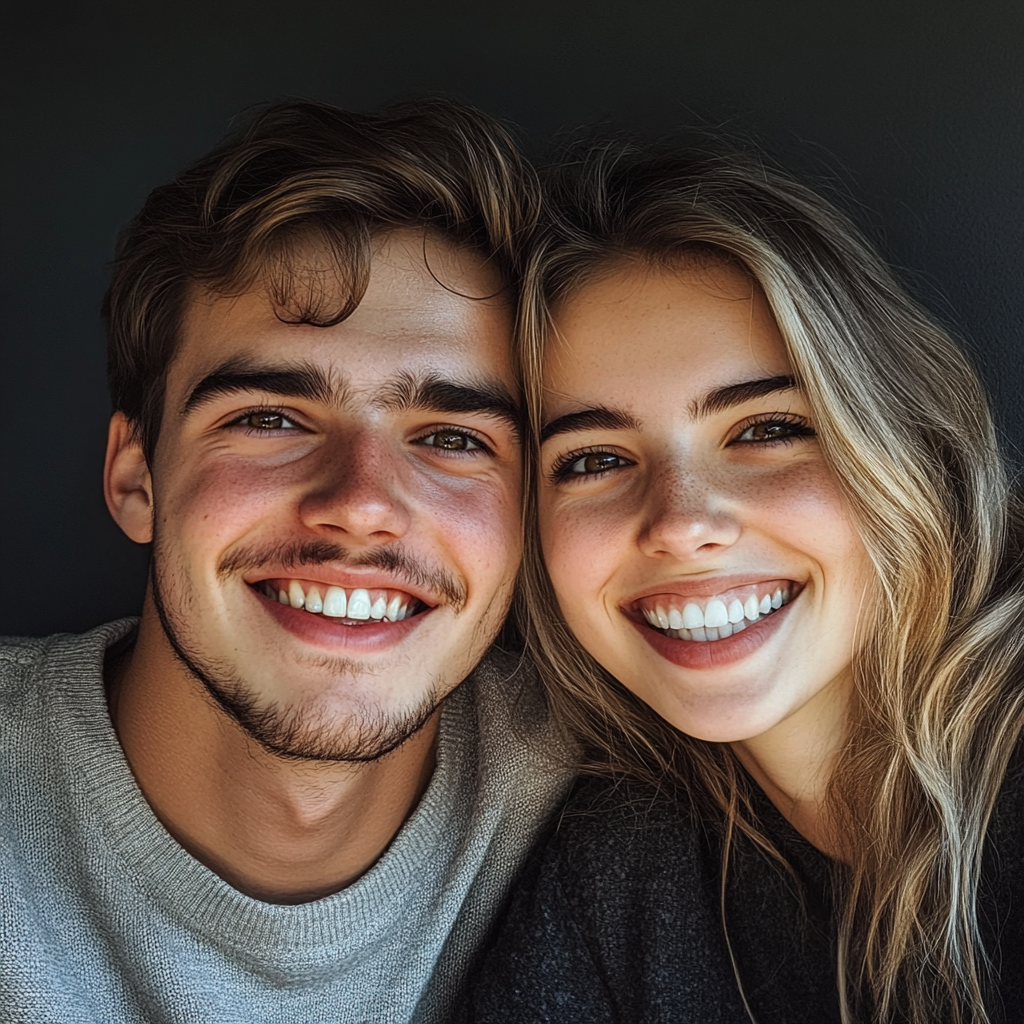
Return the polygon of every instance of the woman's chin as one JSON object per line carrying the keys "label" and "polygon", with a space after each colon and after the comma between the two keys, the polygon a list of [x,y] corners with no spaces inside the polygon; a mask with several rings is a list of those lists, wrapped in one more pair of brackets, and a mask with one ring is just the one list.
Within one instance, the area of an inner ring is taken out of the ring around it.
{"label": "woman's chin", "polygon": [[660,716],[681,732],[693,738],[713,743],[738,743],[753,739],[771,730],[786,714],[786,710],[778,708],[772,692],[774,688],[763,679],[749,684],[738,682],[718,692],[697,691],[692,687],[665,689],[656,696],[651,695],[648,682],[647,693],[636,693]]}

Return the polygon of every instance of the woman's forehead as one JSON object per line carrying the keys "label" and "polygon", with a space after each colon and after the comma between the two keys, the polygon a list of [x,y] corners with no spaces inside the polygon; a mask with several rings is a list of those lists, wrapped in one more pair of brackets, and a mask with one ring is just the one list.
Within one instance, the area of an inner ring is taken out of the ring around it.
{"label": "woman's forehead", "polygon": [[762,291],[747,273],[730,264],[689,263],[681,266],[622,265],[582,288],[555,311],[553,331],[546,348],[544,366],[546,388],[556,393],[586,392],[589,399],[609,390],[635,390],[639,400],[647,388],[658,393],[669,381],[675,390],[689,391],[755,371],[775,375],[791,372],[785,345]]}

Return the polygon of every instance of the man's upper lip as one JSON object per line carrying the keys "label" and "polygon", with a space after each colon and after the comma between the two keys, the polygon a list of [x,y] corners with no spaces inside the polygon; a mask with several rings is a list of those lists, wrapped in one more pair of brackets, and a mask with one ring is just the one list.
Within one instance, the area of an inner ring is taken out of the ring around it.
{"label": "man's upper lip", "polygon": [[254,585],[266,580],[281,579],[306,581],[310,583],[341,587],[347,591],[359,588],[399,591],[409,594],[424,604],[432,607],[440,603],[439,596],[417,586],[404,578],[384,573],[372,567],[333,567],[326,565],[262,567],[258,572],[246,574],[242,577],[247,584]]}
{"label": "man's upper lip", "polygon": [[697,578],[669,580],[658,583],[637,591],[621,602],[624,607],[646,598],[658,595],[674,595],[684,598],[710,598],[735,588],[780,580],[798,581],[784,573],[767,571],[738,574],[706,576]]}

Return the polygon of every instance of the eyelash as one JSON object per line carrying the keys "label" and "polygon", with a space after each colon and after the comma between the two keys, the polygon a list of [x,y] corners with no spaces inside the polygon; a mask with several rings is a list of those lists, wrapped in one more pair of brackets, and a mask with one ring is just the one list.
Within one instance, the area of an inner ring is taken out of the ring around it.
{"label": "eyelash", "polygon": [[[285,432],[301,429],[299,425],[287,411],[281,408],[264,406],[247,409],[225,425],[230,428],[241,428],[246,436],[265,436],[269,434]],[[245,421],[249,418],[256,415],[263,416],[277,416],[289,423],[292,427],[274,428],[276,429],[254,427],[245,425]]]}
{"label": "eyelash", "polygon": [[[414,439],[413,443],[432,448],[435,453],[445,457],[453,457],[487,455],[494,455],[493,450],[478,434],[464,427],[442,425],[434,425]],[[468,449],[446,449],[423,444],[425,440],[437,434],[450,434],[466,438],[474,444],[476,448]]]}
{"label": "eyelash", "polygon": [[[756,445],[762,447],[774,447],[781,444],[792,444],[798,437],[816,437],[816,432],[804,417],[789,413],[771,413],[752,416],[737,427],[728,445]],[[739,437],[756,426],[772,426],[780,425],[792,428],[792,433],[787,436],[768,439],[741,441]]]}
{"label": "eyelash", "polygon": [[590,480],[602,477],[608,473],[625,466],[618,466],[592,473],[575,473],[570,470],[572,465],[589,455],[601,455],[612,456],[621,460],[628,465],[632,464],[629,460],[615,452],[599,446],[592,446],[586,448],[575,450],[559,457],[555,462],[550,471],[550,478],[554,483],[566,482],[573,478]]}

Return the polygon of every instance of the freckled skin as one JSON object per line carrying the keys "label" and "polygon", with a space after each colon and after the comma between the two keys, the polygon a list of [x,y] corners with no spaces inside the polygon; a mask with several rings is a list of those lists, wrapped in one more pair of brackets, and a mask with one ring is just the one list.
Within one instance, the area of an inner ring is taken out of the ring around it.
{"label": "freckled skin", "polygon": [[[509,313],[502,301],[470,301],[438,286],[423,265],[419,240],[392,244],[379,260],[396,271],[378,270],[362,303],[349,319],[330,329],[281,323],[263,293],[196,301],[186,316],[181,347],[169,375],[165,413],[153,472],[157,554],[177,568],[165,574],[166,604],[188,608],[187,627],[196,643],[230,665],[263,698],[284,703],[315,696],[322,713],[341,717],[369,704],[393,708],[416,702],[428,686],[447,693],[471,670],[503,616],[518,557],[519,455],[509,430],[488,416],[459,414],[456,422],[483,431],[495,449],[494,458],[449,459],[410,442],[422,428],[453,418],[419,410],[399,414],[370,405],[379,388],[402,371],[489,375],[513,387],[508,355]],[[255,611],[242,579],[217,579],[216,564],[232,548],[323,538],[342,544],[356,556],[379,545],[397,544],[426,564],[443,566],[465,585],[470,599],[461,614],[439,608],[414,640],[339,676],[322,669],[323,653],[306,649]],[[220,397],[182,418],[178,411],[189,386],[224,359],[237,355],[305,360],[345,379],[347,400],[338,409],[299,399],[287,399],[307,430],[277,437],[250,437],[223,428],[224,421],[253,403],[254,395]],[[473,295],[496,291],[490,274],[468,256],[462,268]]]}
{"label": "freckled skin", "polygon": [[[752,422],[781,417],[813,427],[810,407],[800,390],[780,391],[698,417],[691,404],[714,388],[792,373],[783,342],[762,293],[738,270],[722,266],[665,270],[621,267],[585,288],[555,312],[558,336],[545,362],[545,422],[592,406],[621,410],[637,419],[639,429],[585,429],[553,437],[543,446],[540,518],[543,552],[565,620],[587,650],[620,681],[679,729],[702,739],[732,743],[769,767],[797,746],[807,755],[834,745],[839,731],[859,610],[872,579],[869,559],[845,510],[839,488],[813,436],[792,436],[788,442],[739,443]],[[684,669],[660,656],[622,609],[642,590],[661,584],[707,582],[707,597],[716,593],[715,577],[738,574],[751,581],[789,578],[799,592],[769,640],[737,662],[703,670]],[[625,461],[607,473],[551,479],[558,461],[588,448],[616,455]]]}

